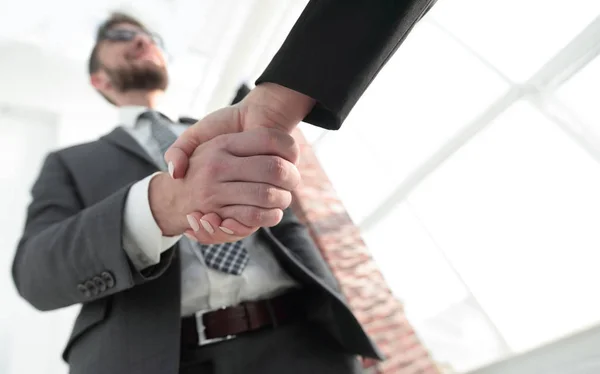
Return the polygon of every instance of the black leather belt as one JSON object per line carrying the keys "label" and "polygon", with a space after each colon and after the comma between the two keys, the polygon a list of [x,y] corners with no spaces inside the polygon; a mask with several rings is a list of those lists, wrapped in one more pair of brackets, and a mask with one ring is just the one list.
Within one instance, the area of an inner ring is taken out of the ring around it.
{"label": "black leather belt", "polygon": [[[302,291],[293,291],[267,300],[245,302],[238,305],[208,312],[202,315],[202,322],[204,326],[204,338],[208,340],[228,337],[266,328],[275,328],[281,325],[291,323],[305,318],[306,293]],[[199,345],[198,328],[195,315],[182,318],[181,331],[181,341],[182,347],[191,347]]]}

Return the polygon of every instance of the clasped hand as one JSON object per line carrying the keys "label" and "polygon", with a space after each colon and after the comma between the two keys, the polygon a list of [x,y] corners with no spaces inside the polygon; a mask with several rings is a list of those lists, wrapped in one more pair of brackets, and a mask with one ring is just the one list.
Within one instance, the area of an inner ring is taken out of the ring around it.
{"label": "clasped hand", "polygon": [[[170,164],[171,176],[165,174],[157,176],[151,181],[149,193],[151,210],[164,235],[171,236],[184,233],[189,237],[205,244],[211,244],[235,241],[247,236],[261,227],[270,227],[278,224],[282,218],[284,210],[292,203],[292,192],[300,181],[300,175],[296,166],[299,156],[299,148],[290,133],[314,104],[310,98],[279,86],[271,87],[267,86],[264,90],[254,90],[240,104],[221,109],[210,114],[184,132],[165,155],[165,160]],[[277,90],[275,98],[273,88]]]}
{"label": "clasped hand", "polygon": [[291,136],[279,130],[259,128],[250,131],[221,135],[197,147],[190,158],[186,174],[182,178],[172,179],[167,175],[155,177],[156,183],[151,184],[150,193],[151,207],[153,202],[162,199],[166,203],[170,201],[170,206],[162,209],[169,214],[158,214],[155,210],[154,215],[164,235],[171,236],[184,232],[202,243],[211,244],[237,240],[249,235],[260,227],[268,227],[276,225],[281,219],[284,211],[290,204],[292,200],[291,192],[300,181],[300,176],[295,164],[298,159],[298,147]]}

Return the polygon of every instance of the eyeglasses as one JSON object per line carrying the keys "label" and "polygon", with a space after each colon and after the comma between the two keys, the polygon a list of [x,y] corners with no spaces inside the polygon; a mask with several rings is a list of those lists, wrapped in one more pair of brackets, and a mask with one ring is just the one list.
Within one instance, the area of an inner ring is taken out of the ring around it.
{"label": "eyeglasses", "polygon": [[134,39],[136,35],[141,34],[147,37],[155,44],[160,48],[164,49],[164,43],[161,37],[157,34],[148,32],[142,30],[120,29],[116,28],[114,29],[110,29],[104,32],[100,39],[101,40],[106,40],[120,42],[130,41]]}

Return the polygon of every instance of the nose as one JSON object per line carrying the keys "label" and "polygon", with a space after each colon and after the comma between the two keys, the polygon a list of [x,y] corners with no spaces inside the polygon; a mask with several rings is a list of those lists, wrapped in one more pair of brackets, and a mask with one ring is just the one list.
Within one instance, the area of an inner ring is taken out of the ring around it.
{"label": "nose", "polygon": [[134,45],[135,48],[144,48],[151,44],[151,41],[149,36],[145,34],[141,33],[136,33],[132,41]]}

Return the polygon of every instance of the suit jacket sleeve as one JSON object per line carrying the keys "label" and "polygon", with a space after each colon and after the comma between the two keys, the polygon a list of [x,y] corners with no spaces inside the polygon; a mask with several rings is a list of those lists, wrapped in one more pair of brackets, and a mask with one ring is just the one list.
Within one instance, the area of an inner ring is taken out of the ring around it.
{"label": "suit jacket sleeve", "polygon": [[299,18],[280,49],[256,83],[270,82],[279,84],[312,97],[318,103],[303,121],[328,129],[337,130],[363,93],[384,65],[411,31],[416,22],[432,7],[436,0],[311,0]]}
{"label": "suit jacket sleeve", "polygon": [[29,207],[23,236],[19,242],[12,269],[13,278],[17,289],[24,298],[39,310],[51,310],[108,296],[159,276],[169,264],[172,256],[172,250],[163,253],[159,264],[140,272],[133,267],[123,249],[122,243],[124,206],[130,186],[125,187],[92,206],[83,207],[67,168],[62,162],[59,154],[53,153],[47,157],[37,180],[32,189],[32,201]]}

